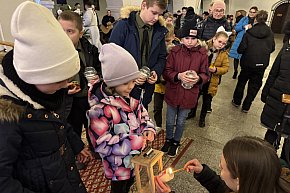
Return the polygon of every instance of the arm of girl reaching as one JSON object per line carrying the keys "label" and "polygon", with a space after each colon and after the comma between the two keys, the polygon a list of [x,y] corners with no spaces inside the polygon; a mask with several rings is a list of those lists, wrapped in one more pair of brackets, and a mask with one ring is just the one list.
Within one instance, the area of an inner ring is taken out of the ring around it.
{"label": "arm of girl reaching", "polygon": [[228,56],[227,52],[223,51],[221,52],[220,53],[221,58],[222,62],[222,65],[218,67],[216,67],[216,71],[215,74],[219,75],[223,75],[227,73],[229,69],[229,63]]}
{"label": "arm of girl reaching", "polygon": [[141,105],[141,122],[140,127],[144,137],[145,137],[145,139],[152,142],[154,139],[155,133],[156,135],[156,130],[153,122],[150,118],[147,110],[146,110],[142,104]]}
{"label": "arm of girl reaching", "polygon": [[0,131],[0,187],[0,192],[11,193],[33,193],[33,191],[31,191],[23,187],[21,183],[16,179],[14,179],[13,174],[15,171],[15,164],[17,160],[19,155],[19,151],[21,151],[21,145],[22,139],[18,125],[13,123],[9,123],[6,121],[3,122],[1,122]]}

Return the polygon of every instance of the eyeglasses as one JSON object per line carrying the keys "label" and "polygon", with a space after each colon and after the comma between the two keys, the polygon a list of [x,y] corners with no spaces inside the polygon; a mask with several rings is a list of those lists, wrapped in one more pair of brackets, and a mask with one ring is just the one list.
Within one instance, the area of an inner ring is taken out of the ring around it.
{"label": "eyeglasses", "polygon": [[253,14],[257,12],[253,11],[255,12],[249,11],[249,13],[253,13]]}
{"label": "eyeglasses", "polygon": [[218,13],[224,13],[225,10],[223,9],[214,9],[213,12]]}

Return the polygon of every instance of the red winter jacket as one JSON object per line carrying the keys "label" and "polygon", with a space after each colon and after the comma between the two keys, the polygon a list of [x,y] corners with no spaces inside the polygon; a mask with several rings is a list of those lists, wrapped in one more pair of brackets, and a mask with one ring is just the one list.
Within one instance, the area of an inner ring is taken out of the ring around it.
{"label": "red winter jacket", "polygon": [[[208,71],[208,60],[207,51],[204,47],[200,47],[200,46],[189,49],[183,45],[178,45],[173,48],[168,56],[166,66],[163,75],[164,78],[167,82],[166,87],[165,100],[168,105],[175,107],[179,106],[181,108],[188,109],[192,108],[196,106],[198,97],[199,89],[200,84],[204,84],[204,83],[208,82],[209,78]],[[188,70],[193,70],[197,72],[201,79],[199,83],[195,85],[192,89],[184,89],[181,85],[181,81],[176,78],[178,73],[184,72]]]}

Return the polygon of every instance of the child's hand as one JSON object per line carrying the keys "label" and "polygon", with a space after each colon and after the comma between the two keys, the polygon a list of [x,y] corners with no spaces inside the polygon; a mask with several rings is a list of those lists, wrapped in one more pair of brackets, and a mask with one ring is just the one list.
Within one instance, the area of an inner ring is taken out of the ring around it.
{"label": "child's hand", "polygon": [[156,187],[156,189],[157,193],[170,193],[171,191],[170,187],[166,184],[160,180],[160,176],[155,176],[154,179]]}
{"label": "child's hand", "polygon": [[200,162],[196,159],[194,159],[189,161],[184,165],[184,169],[189,173],[193,171],[198,174],[198,173],[202,172],[203,168],[203,167]]}
{"label": "child's hand", "polygon": [[137,85],[143,85],[146,81],[147,80],[146,77],[142,76],[141,76],[135,81]]}
{"label": "child's hand", "polygon": [[154,84],[157,80],[158,76],[157,78],[157,75],[155,71],[151,71],[151,76],[147,79],[149,80],[147,80],[149,84]]}
{"label": "child's hand", "polygon": [[82,163],[87,163],[93,159],[93,157],[89,149],[87,148],[89,147],[85,147],[77,156],[77,160]]}
{"label": "child's hand", "polygon": [[209,67],[209,71],[213,73],[217,72],[216,71],[216,67],[214,65],[213,67]]}
{"label": "child's hand", "polygon": [[151,131],[145,131],[143,134],[143,135],[146,140],[147,142],[147,140],[151,142],[154,140],[154,136],[155,137],[153,132]]}
{"label": "child's hand", "polygon": [[68,82],[67,86],[69,90],[68,89],[68,94],[71,94],[69,95],[77,93],[81,91],[80,85],[75,83],[74,81],[69,83]]}
{"label": "child's hand", "polygon": [[182,82],[187,83],[194,83],[199,76],[197,75],[195,71],[191,71],[195,74],[191,75],[188,75],[188,71],[184,71],[186,72],[179,73],[178,76],[178,77]]}

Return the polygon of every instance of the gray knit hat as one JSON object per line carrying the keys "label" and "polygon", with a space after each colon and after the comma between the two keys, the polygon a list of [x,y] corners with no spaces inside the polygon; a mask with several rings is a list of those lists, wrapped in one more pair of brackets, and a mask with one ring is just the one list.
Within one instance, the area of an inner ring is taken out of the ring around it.
{"label": "gray knit hat", "polygon": [[103,78],[105,83],[110,87],[113,87],[126,83],[139,77],[140,73],[136,62],[132,55],[123,48],[113,43],[108,43],[110,44],[104,44],[101,48],[99,59],[101,63],[102,71]]}

